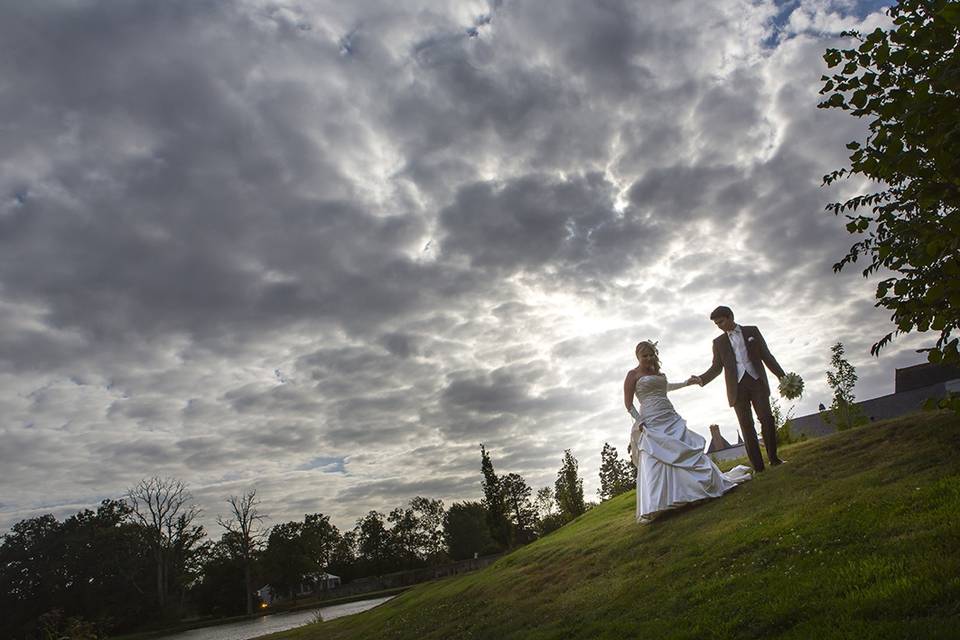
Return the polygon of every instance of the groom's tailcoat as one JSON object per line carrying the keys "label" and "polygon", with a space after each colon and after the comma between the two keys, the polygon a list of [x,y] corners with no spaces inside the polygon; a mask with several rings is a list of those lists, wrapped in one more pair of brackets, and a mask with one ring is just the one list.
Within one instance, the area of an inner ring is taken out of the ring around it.
{"label": "groom's tailcoat", "polygon": [[[712,364],[708,370],[699,376],[701,380],[701,385],[705,385],[717,376],[722,369],[724,375],[728,399],[730,406],[735,406],[738,392],[738,372],[735,354],[728,335],[724,332],[713,341],[713,359]],[[764,364],[779,378],[786,374],[770,352],[757,326],[746,326],[740,325],[748,356],[759,376],[759,380],[769,396],[770,390]]]}

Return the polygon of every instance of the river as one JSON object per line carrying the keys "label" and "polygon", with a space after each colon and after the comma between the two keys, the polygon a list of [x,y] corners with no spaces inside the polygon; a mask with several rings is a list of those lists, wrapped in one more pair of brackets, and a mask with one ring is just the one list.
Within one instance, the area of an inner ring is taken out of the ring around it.
{"label": "river", "polygon": [[[161,637],[156,640],[247,640],[261,636],[301,626],[315,621],[317,608],[290,613],[273,614],[245,621],[195,629]],[[323,607],[319,609],[325,621],[361,612],[372,608],[389,600],[394,596],[379,598]]]}

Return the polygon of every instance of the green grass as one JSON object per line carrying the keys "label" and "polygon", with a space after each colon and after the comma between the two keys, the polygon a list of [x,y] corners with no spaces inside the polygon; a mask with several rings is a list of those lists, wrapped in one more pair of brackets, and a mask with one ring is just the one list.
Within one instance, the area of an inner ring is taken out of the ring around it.
{"label": "green grass", "polygon": [[643,528],[634,524],[634,491],[610,500],[561,529],[476,573],[421,585],[368,612],[269,636],[273,640],[494,638],[499,639],[704,638],[959,638],[960,628],[960,418],[950,413],[912,415],[790,446],[787,465],[769,470],[722,498],[671,514]]}

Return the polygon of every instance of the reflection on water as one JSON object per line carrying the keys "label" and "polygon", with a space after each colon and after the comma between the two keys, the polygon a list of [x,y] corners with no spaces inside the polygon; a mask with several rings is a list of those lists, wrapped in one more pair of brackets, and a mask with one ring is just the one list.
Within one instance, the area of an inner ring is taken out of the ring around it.
{"label": "reflection on water", "polygon": [[[279,613],[241,622],[196,629],[161,637],[157,640],[246,640],[304,625],[315,621],[317,608],[291,613]],[[389,600],[394,596],[384,597],[324,607],[319,609],[325,621],[367,610]]]}

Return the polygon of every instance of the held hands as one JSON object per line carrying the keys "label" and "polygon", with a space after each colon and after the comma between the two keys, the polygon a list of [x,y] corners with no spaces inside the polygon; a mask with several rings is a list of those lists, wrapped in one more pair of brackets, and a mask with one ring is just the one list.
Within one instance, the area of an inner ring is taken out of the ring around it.
{"label": "held hands", "polygon": [[688,385],[692,385],[694,384],[703,386],[702,385],[701,378],[696,375],[692,375],[687,379],[686,384]]}

